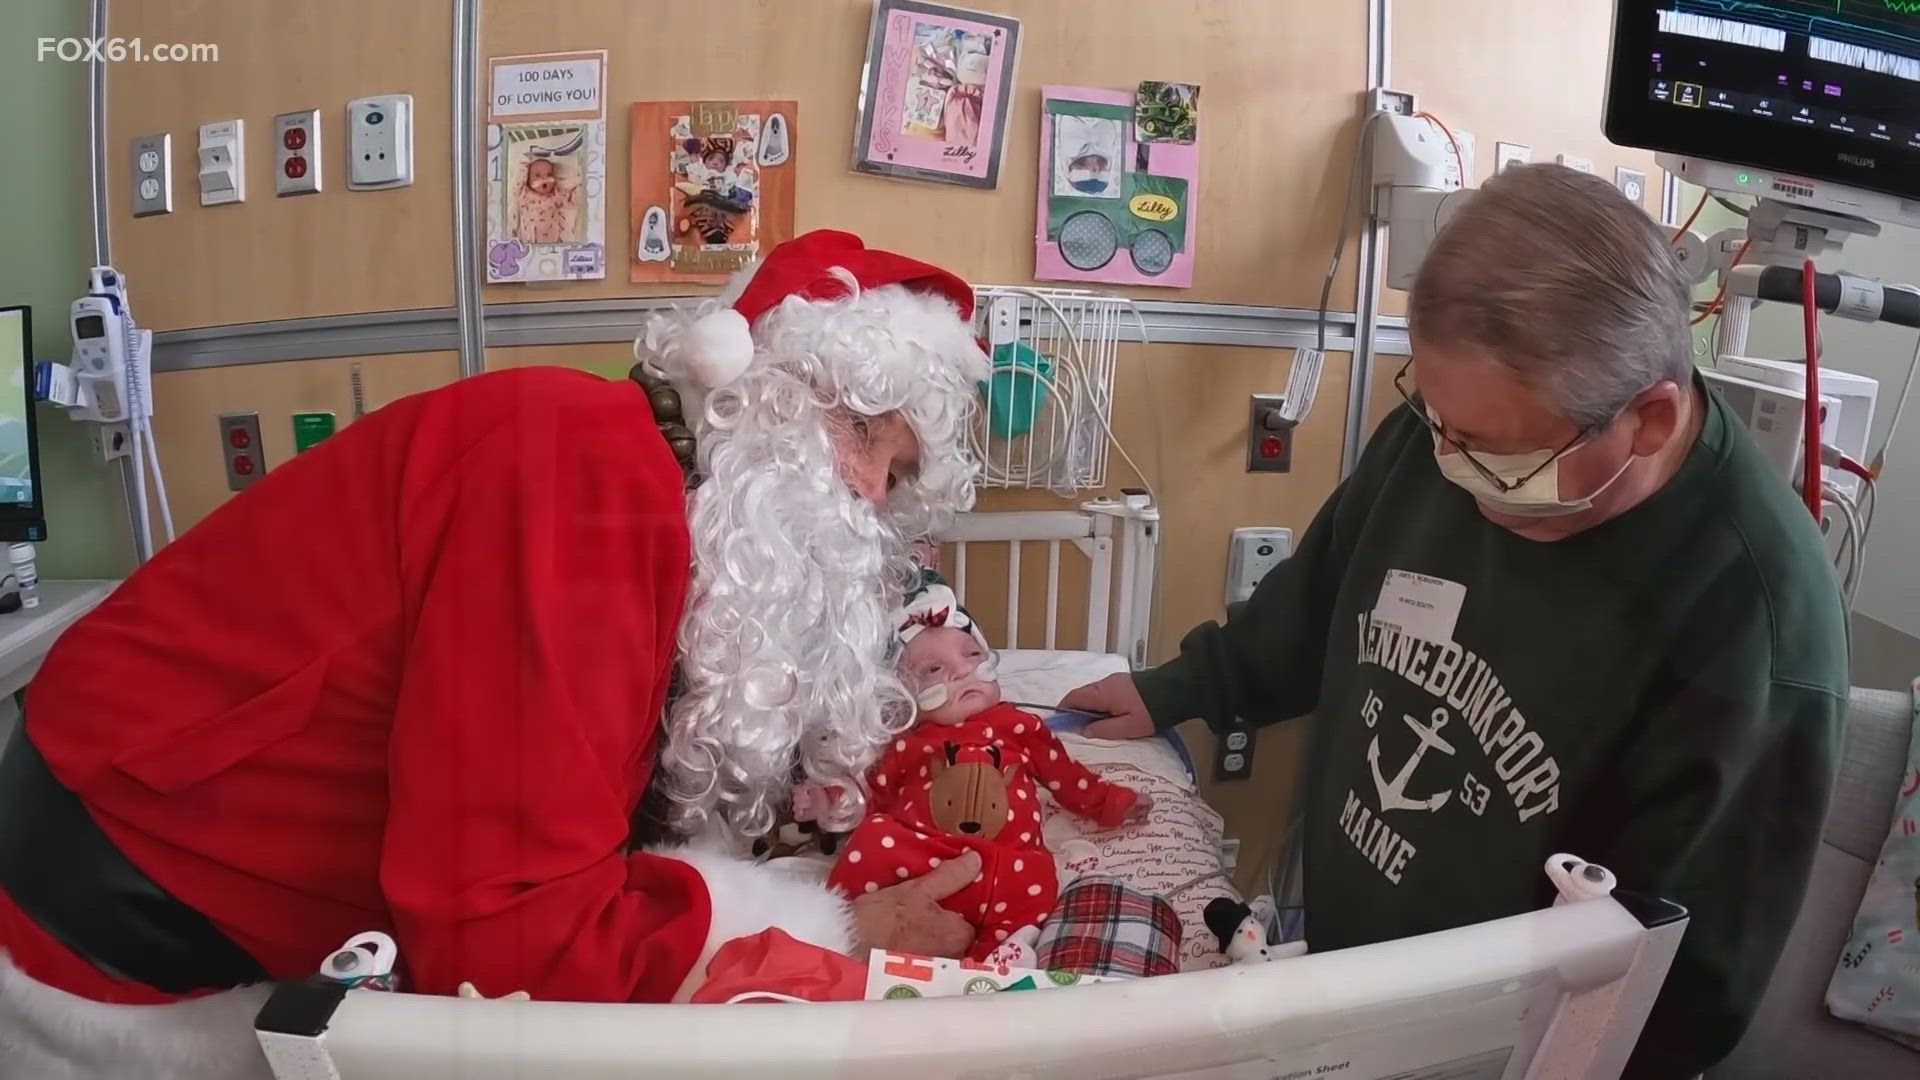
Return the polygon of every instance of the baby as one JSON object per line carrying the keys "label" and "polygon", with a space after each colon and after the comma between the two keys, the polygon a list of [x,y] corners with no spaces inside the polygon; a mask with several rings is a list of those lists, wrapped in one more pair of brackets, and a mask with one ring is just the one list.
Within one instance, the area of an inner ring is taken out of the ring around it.
{"label": "baby", "polygon": [[555,163],[547,157],[533,157],[527,164],[524,178],[518,187],[516,198],[516,217],[515,238],[527,243],[560,243],[568,240],[574,223],[577,187],[561,183]]}
{"label": "baby", "polygon": [[933,583],[908,603],[897,624],[902,642],[901,675],[920,704],[920,724],[894,741],[870,773],[870,814],[850,836],[828,879],[831,886],[852,897],[915,877],[971,849],[981,854],[982,870],[973,883],[941,903],[967,919],[979,932],[969,959],[986,959],[1008,941],[1028,940],[1056,903],[1057,883],[1053,856],[1044,846],[1038,783],[1043,783],[1058,804],[1108,828],[1138,817],[1147,805],[1134,791],[1109,783],[1071,759],[1061,742],[1039,719],[1002,700],[988,647],[946,586]]}

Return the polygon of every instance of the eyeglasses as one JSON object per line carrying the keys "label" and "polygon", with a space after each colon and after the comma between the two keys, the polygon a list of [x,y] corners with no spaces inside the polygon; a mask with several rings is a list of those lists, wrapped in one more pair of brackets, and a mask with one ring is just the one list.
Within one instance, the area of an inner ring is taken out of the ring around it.
{"label": "eyeglasses", "polygon": [[1394,377],[1393,386],[1413,412],[1432,433],[1436,439],[1444,442],[1460,455],[1481,478],[1504,494],[1509,494],[1525,485],[1543,472],[1548,467],[1589,438],[1593,433],[1606,425],[1584,428],[1537,467],[1516,481],[1508,481],[1491,470],[1444,430],[1443,426],[1429,413],[1416,390],[1410,390],[1407,384],[1407,376],[1412,364],[1411,358]]}

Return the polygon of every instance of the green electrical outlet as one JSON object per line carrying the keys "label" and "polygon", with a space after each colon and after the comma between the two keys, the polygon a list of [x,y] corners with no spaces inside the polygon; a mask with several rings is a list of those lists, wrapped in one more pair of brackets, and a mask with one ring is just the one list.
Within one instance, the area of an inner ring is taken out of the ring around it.
{"label": "green electrical outlet", "polygon": [[330,412],[296,413],[292,417],[292,424],[296,453],[302,453],[334,434],[336,429],[335,414]]}

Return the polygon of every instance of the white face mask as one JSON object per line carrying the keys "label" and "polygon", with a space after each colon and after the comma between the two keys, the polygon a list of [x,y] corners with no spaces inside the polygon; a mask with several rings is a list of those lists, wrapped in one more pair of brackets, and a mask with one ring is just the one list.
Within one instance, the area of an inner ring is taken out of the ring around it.
{"label": "white face mask", "polygon": [[1559,466],[1565,456],[1588,442],[1583,438],[1561,452],[1543,450],[1511,455],[1475,453],[1475,460],[1507,484],[1519,484],[1506,492],[1488,481],[1460,452],[1444,453],[1441,436],[1434,434],[1435,457],[1443,476],[1495,511],[1513,517],[1544,518],[1568,516],[1592,509],[1594,499],[1616,482],[1634,460],[1630,456],[1608,480],[1586,496],[1575,499],[1562,498]]}

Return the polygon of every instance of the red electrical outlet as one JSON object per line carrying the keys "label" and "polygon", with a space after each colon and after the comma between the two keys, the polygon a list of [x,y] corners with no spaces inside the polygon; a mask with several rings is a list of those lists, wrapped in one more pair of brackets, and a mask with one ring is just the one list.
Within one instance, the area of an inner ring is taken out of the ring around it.
{"label": "red electrical outlet", "polygon": [[265,462],[261,454],[260,432],[257,414],[253,413],[222,414],[218,419],[222,435],[221,442],[229,487],[233,491],[243,490],[264,475]]}
{"label": "red electrical outlet", "polygon": [[275,127],[278,137],[275,152],[278,167],[275,178],[275,191],[278,196],[318,193],[321,188],[321,147],[320,114],[315,108],[275,116]]}

